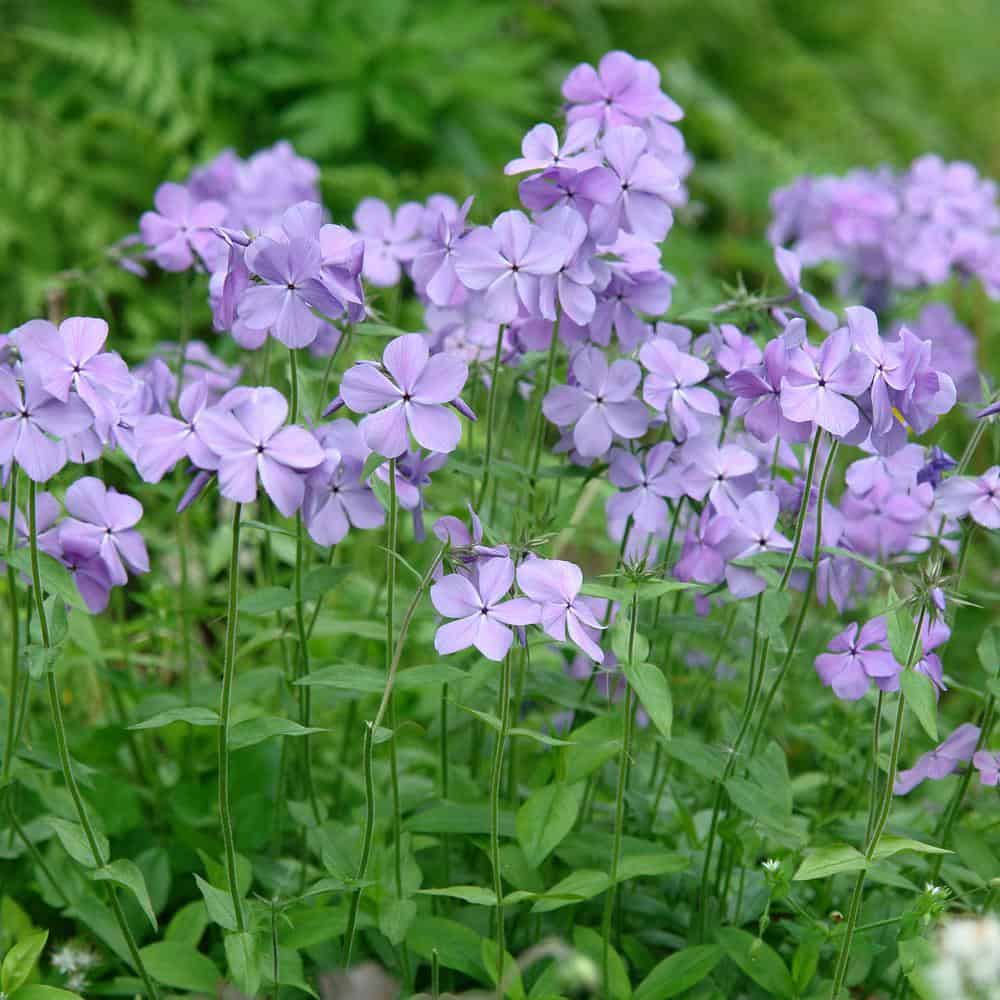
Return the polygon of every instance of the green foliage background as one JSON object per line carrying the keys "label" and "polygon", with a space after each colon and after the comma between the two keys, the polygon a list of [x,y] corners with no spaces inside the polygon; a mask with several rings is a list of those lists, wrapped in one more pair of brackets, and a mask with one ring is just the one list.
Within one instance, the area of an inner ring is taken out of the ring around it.
{"label": "green foliage background", "polygon": [[[55,275],[100,263],[102,249],[131,231],[162,179],[176,178],[228,145],[244,155],[284,137],[321,164],[324,197],[338,219],[347,219],[358,198],[373,193],[394,201],[440,190],[477,196],[481,215],[509,205],[514,185],[500,173],[527,126],[556,114],[559,81],[573,64],[619,46],[654,61],[664,71],[668,91],[688,109],[684,130],[698,163],[691,187],[702,212],[670,237],[667,265],[681,277],[680,300],[696,302],[707,278],[768,268],[762,234],[769,190],[804,170],[839,171],[856,164],[903,164],[926,150],[969,159],[988,175],[1000,172],[1000,65],[995,57],[994,0],[854,0],[804,3],[790,0],[291,0],[276,4],[239,0],[47,0],[6,0],[0,42],[0,298],[0,328],[40,313]],[[97,282],[118,320],[119,348],[161,338],[176,312],[176,294],[104,267]],[[70,305],[91,312],[98,307],[82,289]]]}

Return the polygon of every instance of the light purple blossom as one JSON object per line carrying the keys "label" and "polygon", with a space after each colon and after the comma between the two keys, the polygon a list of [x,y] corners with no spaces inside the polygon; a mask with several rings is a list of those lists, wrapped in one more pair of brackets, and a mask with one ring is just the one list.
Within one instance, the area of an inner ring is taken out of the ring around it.
{"label": "light purple blossom", "polygon": [[860,627],[854,622],[828,643],[828,652],[819,655],[815,661],[815,668],[824,685],[832,688],[838,698],[851,701],[860,699],[868,690],[872,679],[882,691],[892,691],[898,687],[901,667],[888,649],[886,622],[884,616],[878,616]]}
{"label": "light purple blossom", "polygon": [[124,585],[128,578],[127,570],[136,573],[149,572],[149,559],[143,538],[135,528],[143,513],[142,505],[132,497],[122,494],[93,477],[84,477],[73,483],[66,492],[65,505],[70,517],[61,523],[58,536],[63,547],[87,556],[99,556],[107,569],[111,584],[118,586]]}
{"label": "light purple blossom", "polygon": [[[770,491],[759,490],[744,497],[729,516],[731,528],[724,541],[723,550],[728,560],[747,559],[764,552],[788,552],[791,548],[791,543],[776,527],[781,505],[776,494]],[[766,580],[750,568],[729,564],[726,568],[725,574],[729,589],[733,596],[741,599],[756,595],[766,589]]]}
{"label": "light purple blossom", "polygon": [[974,753],[972,759],[973,765],[979,773],[981,786],[997,787],[1000,782],[1000,751],[981,750]]}
{"label": "light purple blossom", "polygon": [[543,402],[543,412],[548,420],[560,427],[573,426],[573,439],[576,448],[583,457],[594,457],[604,454],[610,447],[615,435],[627,439],[639,438],[647,431],[649,419],[647,410],[634,394],[641,380],[641,370],[635,362],[619,358],[609,366],[603,353],[596,348],[585,347],[578,352],[571,363],[571,372],[576,384],[557,386],[550,390]]}
{"label": "light purple blossom", "polygon": [[955,772],[960,764],[968,761],[972,758],[980,736],[980,728],[970,723],[964,723],[953,731],[939,746],[920,757],[912,768],[900,771],[896,778],[893,791],[897,795],[906,795],[926,779],[940,780]]}
{"label": "light purple blossom", "polygon": [[211,269],[220,244],[212,229],[225,221],[226,207],[215,200],[197,200],[186,187],[175,183],[164,183],[157,190],[154,197],[155,211],[146,211],[140,218],[140,231],[143,241],[149,248],[152,259],[163,269],[169,271],[184,271],[191,267],[196,258],[202,258]]}
{"label": "light purple blossom", "polygon": [[93,413],[75,393],[63,402],[50,395],[42,386],[40,377],[30,366],[23,369],[23,387],[9,369],[0,368],[0,467],[16,462],[35,483],[46,482],[62,469],[68,459],[64,439],[82,432],[93,423]]}
{"label": "light purple blossom", "polygon": [[541,171],[551,168],[562,168],[580,171],[600,164],[602,157],[593,149],[599,128],[599,123],[592,119],[584,119],[569,125],[564,142],[560,145],[557,132],[551,125],[543,123],[536,125],[526,133],[521,144],[522,156],[510,161],[505,168],[505,174],[512,175],[529,171]]}
{"label": "light purple blossom", "polygon": [[256,500],[258,475],[265,491],[282,514],[288,517],[301,507],[305,490],[304,473],[319,466],[326,457],[323,449],[311,433],[298,426],[283,426],[288,413],[287,401],[278,391],[266,386],[252,389],[236,388],[216,406],[203,412],[199,425],[199,433],[203,441],[219,456],[218,473],[220,494],[240,504]]}
{"label": "light purple blossom", "polygon": [[432,451],[448,453],[456,448],[461,437],[461,425],[457,415],[445,407],[457,400],[468,375],[468,365],[454,354],[443,352],[430,357],[426,339],[422,335],[413,333],[396,338],[387,345],[383,353],[381,366],[371,362],[359,362],[346,371],[341,384],[341,394],[346,405],[354,412],[366,414],[360,425],[367,445],[385,458],[397,458],[408,449],[410,432],[420,445]]}
{"label": "light purple blossom", "polygon": [[720,583],[725,577],[726,565],[722,547],[734,527],[733,520],[706,507],[689,527],[684,540],[681,556],[674,568],[674,576],[683,581],[711,584]]}
{"label": "light purple blossom", "polygon": [[[563,240],[531,223],[523,213],[513,210],[500,214],[491,227],[478,227],[464,237],[457,248],[454,262],[457,275],[463,284],[472,291],[484,292],[486,317],[506,325],[516,319],[522,309],[529,315],[540,315],[539,280],[542,276],[556,274],[563,265],[565,258],[565,245]],[[555,320],[555,314],[544,318]]]}
{"label": "light purple blossom", "polygon": [[195,467],[206,470],[218,469],[219,458],[205,442],[199,432],[199,422],[210,402],[208,384],[202,381],[192,383],[181,393],[178,403],[180,419],[164,414],[153,414],[140,417],[135,423],[136,467],[145,482],[158,483],[180,460],[187,457]]}
{"label": "light purple blossom", "polygon": [[1000,466],[993,466],[978,477],[964,476],[953,476],[941,483],[934,495],[935,508],[946,516],[958,518],[968,515],[978,524],[990,530],[1000,529]]}
{"label": "light purple blossom", "polygon": [[685,492],[680,468],[674,459],[675,447],[671,442],[660,442],[644,454],[636,455],[622,449],[616,449],[613,453],[607,478],[620,490],[607,501],[607,515],[613,521],[625,521],[630,516],[641,529],[654,533],[662,533],[667,529],[668,506],[665,498],[678,499]]}
{"label": "light purple blossom", "polygon": [[746,449],[730,444],[719,446],[709,442],[696,441],[684,448],[687,464],[682,479],[687,495],[699,501],[708,499],[719,513],[735,515],[743,498],[752,491],[755,485],[752,476],[758,465],[757,457]]}
{"label": "light purple blossom", "polygon": [[364,243],[363,275],[371,284],[381,287],[389,287],[399,283],[402,273],[402,265],[413,260],[421,245],[420,230],[424,212],[423,206],[415,202],[409,202],[400,206],[394,215],[388,206],[379,199],[368,196],[359,203],[354,214],[354,224]]}
{"label": "light purple blossom", "polygon": [[535,602],[522,597],[507,599],[515,574],[513,561],[502,558],[487,558],[478,563],[474,582],[468,576],[456,573],[445,576],[431,587],[431,601],[439,613],[454,620],[439,627],[435,636],[435,649],[444,656],[472,646],[488,659],[499,662],[505,657],[513,642],[513,634],[508,626],[523,626],[537,623],[541,615]]}
{"label": "light purple blossom", "polygon": [[555,559],[529,558],[517,567],[517,582],[523,592],[539,605],[539,622],[544,632],[559,642],[572,641],[597,664],[603,662],[603,654],[598,644],[593,641],[586,629],[602,629],[587,601],[579,596],[583,581],[583,574],[578,566],[567,561]]}
{"label": "light purple blossom", "polygon": [[698,385],[708,377],[709,369],[705,362],[681,351],[670,339],[658,338],[643,345],[638,356],[649,372],[643,388],[643,399],[652,407],[667,416],[674,436],[681,441],[700,432],[701,415],[719,416],[719,402],[714,393]]}

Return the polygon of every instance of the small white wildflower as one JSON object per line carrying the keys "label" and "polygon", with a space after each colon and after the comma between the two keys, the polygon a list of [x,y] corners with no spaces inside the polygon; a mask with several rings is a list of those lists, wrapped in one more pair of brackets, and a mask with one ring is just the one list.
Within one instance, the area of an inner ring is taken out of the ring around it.
{"label": "small white wildflower", "polygon": [[768,872],[773,873],[777,872],[780,868],[781,862],[775,859],[766,859],[761,863],[763,868]]}
{"label": "small white wildflower", "polygon": [[934,897],[947,897],[951,892],[945,887],[928,882],[925,886],[924,892],[928,895]]}
{"label": "small white wildflower", "polygon": [[74,947],[69,942],[52,952],[50,960],[52,966],[59,972],[65,975],[72,973],[77,969],[77,953]]}
{"label": "small white wildflower", "polygon": [[75,971],[66,977],[65,984],[66,988],[73,992],[82,994],[87,987],[88,983],[85,973],[81,971]]}

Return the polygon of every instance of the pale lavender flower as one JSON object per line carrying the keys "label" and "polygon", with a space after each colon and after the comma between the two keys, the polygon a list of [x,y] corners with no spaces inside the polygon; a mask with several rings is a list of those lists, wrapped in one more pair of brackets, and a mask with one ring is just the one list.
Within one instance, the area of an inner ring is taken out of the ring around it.
{"label": "pale lavender flower", "polygon": [[455,355],[445,352],[430,356],[426,340],[422,335],[413,333],[396,338],[387,345],[383,353],[381,366],[371,362],[359,362],[346,371],[341,384],[341,394],[346,405],[354,412],[367,414],[360,425],[369,448],[388,458],[397,458],[408,449],[410,432],[420,445],[432,451],[448,453],[456,448],[461,437],[461,425],[456,414],[445,407],[457,400],[468,375],[467,364]]}
{"label": "pale lavender flower", "polygon": [[216,406],[203,412],[199,424],[199,436],[219,457],[218,474],[220,494],[240,504],[256,500],[258,475],[266,492],[281,513],[288,518],[301,507],[305,490],[304,473],[319,466],[325,458],[323,449],[311,433],[298,426],[283,426],[288,412],[287,401],[278,391],[266,386],[252,389],[235,389]]}
{"label": "pale lavender flower", "polygon": [[665,498],[678,499],[684,492],[683,476],[674,458],[675,446],[669,442],[660,442],[644,454],[635,455],[622,449],[616,449],[613,453],[608,474],[610,481],[621,490],[607,501],[607,515],[613,521],[625,521],[630,515],[639,527],[652,533],[662,533],[667,528],[668,506]]}
{"label": "pale lavender flower", "polygon": [[596,302],[592,287],[595,282],[595,275],[590,263],[588,248],[592,251],[592,245],[587,245],[588,229],[585,221],[578,213],[567,207],[552,209],[542,220],[543,228],[559,237],[565,244],[564,257],[558,273],[541,277],[539,301],[542,317],[554,318],[557,314],[557,304],[575,324],[586,325],[594,316]]}
{"label": "pale lavender flower", "polygon": [[42,387],[40,375],[30,367],[23,370],[23,388],[9,369],[0,368],[0,467],[7,466],[14,460],[35,483],[46,482],[62,469],[68,459],[64,439],[80,433],[93,424],[93,414],[77,395],[70,395],[65,403],[53,397]]}
{"label": "pale lavender flower", "polygon": [[[729,515],[731,529],[726,536],[722,549],[728,560],[747,559],[764,552],[788,552],[791,548],[791,543],[776,527],[781,505],[776,494],[770,491],[758,490],[743,498],[735,512]],[[730,562],[726,567],[725,575],[730,592],[739,599],[758,595],[766,588],[766,581],[750,568],[734,565]]]}
{"label": "pale lavender flower", "polygon": [[190,383],[181,394],[178,402],[179,418],[157,413],[139,417],[134,427],[136,467],[145,482],[158,483],[180,460],[187,457],[195,467],[205,470],[216,470],[220,459],[205,442],[199,432],[199,422],[210,403],[208,384],[204,381]]}
{"label": "pale lavender flower", "polygon": [[620,358],[609,366],[603,353],[596,348],[582,348],[571,362],[571,372],[576,384],[557,386],[550,390],[543,402],[543,412],[548,420],[560,427],[574,426],[573,439],[578,452],[585,457],[594,457],[604,454],[610,447],[615,435],[627,439],[640,438],[648,428],[648,411],[634,395],[641,380],[641,369],[633,362]]}
{"label": "pale lavender flower", "polygon": [[873,679],[882,691],[897,690],[901,668],[888,648],[886,623],[884,616],[878,616],[860,627],[854,622],[828,643],[828,652],[819,655],[815,661],[815,668],[824,685],[832,688],[838,698],[851,701],[859,700],[868,690]]}
{"label": "pale lavender flower", "polygon": [[504,659],[513,642],[513,634],[508,626],[522,626],[539,623],[540,612],[536,603],[523,597],[507,599],[515,574],[513,561],[502,558],[487,558],[478,563],[474,582],[468,576],[456,573],[445,576],[431,587],[431,599],[436,610],[446,618],[457,619],[438,627],[435,637],[435,650],[445,656],[473,645],[485,658],[498,662]]}
{"label": "pale lavender flower", "polygon": [[142,505],[137,500],[108,487],[95,477],[84,477],[73,483],[66,492],[65,505],[70,517],[61,523],[59,530],[60,541],[65,550],[71,550],[87,557],[99,556],[107,570],[111,583],[116,586],[124,585],[128,578],[127,570],[133,573],[145,573],[149,571],[149,559],[143,538],[135,528],[143,513]]}
{"label": "pale lavender flower", "polygon": [[953,731],[939,746],[920,757],[912,768],[900,771],[896,778],[893,791],[897,795],[906,795],[926,779],[940,780],[955,772],[962,763],[967,762],[972,758],[980,736],[980,728],[970,723],[964,723]]}
{"label": "pale lavender flower", "polygon": [[991,787],[997,787],[1000,782],[1000,751],[981,750],[974,753],[972,760],[973,766],[979,773],[981,785]]}
{"label": "pale lavender flower", "polygon": [[709,390],[698,385],[708,377],[709,369],[705,362],[681,351],[671,340],[658,338],[643,345],[638,356],[649,372],[643,388],[643,399],[651,406],[668,417],[673,434],[679,440],[698,435],[701,425],[699,414],[717,416],[719,412],[719,399]]}
{"label": "pale lavender flower", "polygon": [[389,287],[398,284],[402,275],[402,265],[413,260],[421,245],[420,230],[424,212],[423,206],[415,202],[409,202],[401,205],[394,215],[388,206],[379,199],[368,196],[359,203],[354,214],[354,224],[364,243],[363,275],[371,284],[381,287]]}
{"label": "pale lavender flower", "polygon": [[935,508],[947,516],[958,518],[968,515],[978,524],[990,530],[1000,529],[1000,466],[993,466],[978,477],[954,476],[941,483],[934,495]]}
{"label": "pale lavender flower", "polygon": [[600,164],[601,159],[594,146],[600,124],[592,119],[585,119],[569,125],[564,142],[560,145],[558,133],[551,125],[544,123],[536,125],[526,133],[521,144],[522,157],[510,161],[505,168],[505,174],[512,175],[529,171],[541,171],[551,168],[562,168],[580,171]]}
{"label": "pale lavender flower", "polygon": [[434,230],[423,240],[419,252],[412,258],[411,273],[418,294],[424,296],[433,304],[443,308],[462,304],[467,294],[465,287],[461,284],[455,269],[455,258],[458,245],[466,229],[466,219],[473,200],[471,196],[453,212],[440,211],[437,215]]}
{"label": "pale lavender flower", "polygon": [[[500,323],[511,323],[523,308],[529,315],[540,315],[539,277],[557,274],[565,259],[565,245],[563,240],[531,223],[523,213],[513,210],[500,214],[491,227],[478,227],[464,237],[457,247],[454,264],[459,279],[468,289],[484,293],[486,317]],[[545,318],[555,319],[554,315]]]}
{"label": "pale lavender flower", "polygon": [[154,197],[155,211],[147,211],[140,217],[140,231],[143,241],[149,248],[152,259],[163,269],[169,271],[185,271],[199,258],[211,268],[218,253],[219,242],[212,229],[225,221],[226,209],[223,204],[210,200],[198,201],[185,186],[174,183],[164,183],[157,190]]}
{"label": "pale lavender flower", "polygon": [[726,565],[722,547],[735,526],[731,518],[717,514],[707,506],[689,528],[685,536],[680,559],[674,568],[674,574],[679,580],[713,585],[720,583],[725,577]]}
{"label": "pale lavender flower", "polygon": [[528,558],[517,569],[517,581],[521,590],[539,606],[539,623],[546,634],[560,642],[572,641],[597,664],[603,662],[603,653],[586,630],[603,628],[585,599],[579,596],[583,583],[583,574],[578,566],[566,560]]}
{"label": "pale lavender flower", "polygon": [[753,473],[758,465],[757,457],[750,452],[736,445],[727,444],[720,447],[710,442],[696,441],[684,448],[684,456],[688,463],[681,477],[684,489],[688,496],[700,501],[708,499],[721,514],[737,515],[737,509],[745,496],[754,490]]}

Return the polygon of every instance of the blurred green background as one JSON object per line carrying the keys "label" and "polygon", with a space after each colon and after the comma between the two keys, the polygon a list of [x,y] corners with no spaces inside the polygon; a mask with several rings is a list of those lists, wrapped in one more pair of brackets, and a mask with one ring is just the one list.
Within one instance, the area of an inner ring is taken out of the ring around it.
{"label": "blurred green background", "polygon": [[664,73],[666,89],[688,110],[684,130],[697,162],[690,184],[695,205],[667,241],[666,265],[679,276],[678,304],[703,305],[722,279],[767,273],[770,256],[763,237],[769,191],[802,171],[841,171],[857,164],[903,164],[926,150],[972,161],[984,174],[1000,175],[1000,71],[997,0],[532,0],[133,0],[5,0],[0,57],[0,330],[43,312],[47,288],[61,271],[83,269],[69,302],[70,310],[111,313],[125,353],[169,334],[177,314],[177,281],[159,275],[146,284],[107,265],[92,273],[103,248],[132,231],[162,179],[182,179],[190,168],[230,145],[244,156],[283,137],[321,164],[325,203],[345,222],[358,198],[371,193],[395,201],[440,190],[478,196],[478,218],[511,204],[515,185],[501,174],[528,126],[557,115],[560,81],[571,65],[617,47],[654,61]]}

